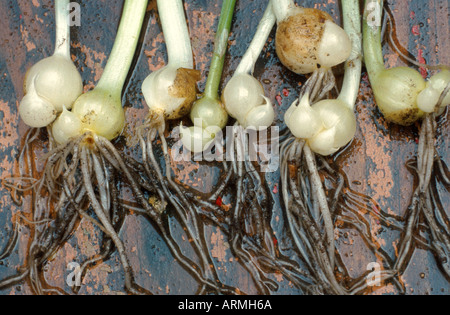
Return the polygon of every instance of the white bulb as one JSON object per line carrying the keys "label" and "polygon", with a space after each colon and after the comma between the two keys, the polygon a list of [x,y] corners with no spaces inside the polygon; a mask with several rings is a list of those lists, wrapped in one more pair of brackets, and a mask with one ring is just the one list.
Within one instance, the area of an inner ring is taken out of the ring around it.
{"label": "white bulb", "polygon": [[225,108],[230,116],[236,119],[242,124],[246,118],[248,113],[255,108],[265,103],[264,96],[264,91],[262,85],[252,76],[248,74],[239,74],[234,76],[233,76],[226,86],[223,93],[222,98]]}
{"label": "white bulb", "polygon": [[58,144],[64,144],[70,141],[70,140],[79,136],[82,134],[82,124],[80,119],[76,115],[69,111],[64,108],[63,111],[56,121],[53,123],[52,127],[53,137]]}
{"label": "white bulb", "polygon": [[336,128],[332,128],[323,131],[314,137],[308,140],[308,144],[312,151],[323,156],[328,156],[334,154],[341,148],[335,145]]}
{"label": "white bulb", "polygon": [[436,106],[440,98],[441,92],[428,85],[417,97],[417,104],[420,110],[421,110],[426,113],[432,113],[436,110]]}
{"label": "white bulb", "polygon": [[313,110],[318,114],[322,122],[323,128],[319,134],[308,141],[313,151],[324,156],[332,154],[336,152],[342,147],[348,144],[354,137],[356,133],[357,124],[355,115],[348,107],[345,103],[339,100],[324,100],[312,106]]}
{"label": "white bulb", "polygon": [[423,112],[418,108],[417,99],[418,95],[426,88],[426,82],[418,71],[408,67],[397,67],[381,71],[372,81],[372,86],[374,91],[377,104],[380,110],[388,121],[404,126],[408,126],[413,124],[423,116]]}
{"label": "white bulb", "polygon": [[77,117],[78,117],[83,125],[83,132],[90,131],[109,140],[113,140],[121,134],[125,124],[125,114],[122,105],[120,94],[116,95],[116,94],[111,95],[110,91],[97,88],[84,94],[77,99],[73,106],[72,113]]}
{"label": "white bulb", "polygon": [[33,80],[35,85],[35,89],[39,95],[48,100],[54,107],[58,113],[62,112],[64,106],[65,107],[70,110],[75,101],[83,92],[83,86],[82,79],[78,71],[72,61],[61,55],[54,55],[40,61],[28,71],[25,82],[25,88],[26,92],[30,91]]}
{"label": "white bulb", "polygon": [[49,101],[42,97],[38,95],[35,89],[33,80],[30,84],[28,93],[24,97],[21,102],[19,108],[19,114],[23,121],[29,126],[33,128],[40,128],[45,127],[52,123],[56,118],[57,113],[53,105]]}
{"label": "white bulb", "polygon": [[313,110],[318,113],[325,129],[336,129],[335,143],[337,147],[341,147],[349,143],[354,138],[357,127],[356,116],[343,101],[337,100],[324,100],[313,105]]}
{"label": "white bulb", "polygon": [[70,109],[75,101],[83,93],[83,86],[81,77],[75,66],[71,60],[61,55],[54,55],[40,61],[31,68],[27,73],[24,85],[25,92],[26,94],[21,102],[19,110],[20,116],[29,127],[40,128],[47,126],[55,120],[58,113],[62,112],[64,107]]}
{"label": "white bulb", "polygon": [[325,23],[325,27],[319,47],[317,57],[320,65],[325,68],[329,69],[342,63],[346,61],[350,57],[352,50],[352,43],[350,38],[343,28],[331,21],[327,20]]}
{"label": "white bulb", "polygon": [[266,129],[272,125],[275,118],[275,113],[272,104],[268,98],[264,97],[265,100],[265,104],[256,107],[251,110],[247,115],[242,124],[243,128],[250,129],[261,131]]}
{"label": "white bulb", "polygon": [[207,149],[211,144],[214,140],[215,136],[209,130],[201,128],[202,127],[195,126],[188,128],[181,126],[181,132],[180,130],[182,144],[185,148],[194,153],[200,153]]}
{"label": "white bulb", "polygon": [[151,110],[157,112],[169,112],[173,111],[183,103],[183,99],[175,98],[168,94],[171,87],[174,83],[176,76],[176,69],[172,67],[165,67],[161,69],[150,74],[144,81],[142,87],[143,94],[148,105]]}
{"label": "white bulb", "polygon": [[[427,113],[431,113],[435,111],[442,94],[449,84],[450,82],[450,71],[445,70],[433,76],[430,79],[427,83],[426,88],[418,95],[417,100],[418,107],[423,111]],[[450,92],[444,98],[442,102],[441,107],[445,108],[446,106],[450,105]]]}
{"label": "white bulb", "polygon": [[299,102],[298,100],[294,102],[285,115],[285,121],[287,126],[295,137],[301,139],[308,139],[314,137],[317,133],[321,131],[323,127],[320,117],[311,107],[309,99],[309,94],[306,94],[301,100],[299,105],[297,106]]}
{"label": "white bulb", "polygon": [[142,91],[147,104],[152,112],[163,114],[166,119],[177,119],[183,117],[189,113],[193,103],[197,97],[196,83],[199,79],[199,72],[191,69],[177,68],[169,65],[149,75],[144,81],[142,85]]}

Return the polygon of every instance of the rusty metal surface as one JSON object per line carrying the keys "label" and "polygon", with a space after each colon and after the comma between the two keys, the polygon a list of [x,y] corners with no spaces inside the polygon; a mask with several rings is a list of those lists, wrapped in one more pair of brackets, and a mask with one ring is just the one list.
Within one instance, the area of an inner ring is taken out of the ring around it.
{"label": "rusty metal surface", "polygon": [[[358,132],[354,143],[334,158],[335,163],[349,178],[350,188],[372,197],[384,211],[401,216],[405,214],[415,185],[413,176],[406,167],[406,161],[414,158],[417,147],[418,127],[403,128],[388,125],[375,107],[367,75],[364,74],[357,106]],[[53,5],[51,0],[0,0],[0,178],[12,177],[18,170],[17,157],[27,127],[19,120],[17,106],[23,95],[23,82],[26,69],[53,52],[54,24]],[[152,225],[139,216],[129,215],[121,232],[138,284],[157,294],[194,294],[198,288],[195,280],[178,265]],[[449,5],[448,0],[388,1],[395,18],[399,43],[418,59],[431,64],[450,64]],[[112,47],[120,16],[123,0],[80,1],[82,12],[81,27],[73,27],[72,56],[82,75],[86,90],[93,88],[100,77]],[[141,82],[150,72],[160,68],[167,62],[164,42],[156,12],[156,0],[150,0],[145,35],[124,95],[128,126],[119,144],[130,138],[147,113],[140,89]],[[274,102],[277,115],[277,124],[281,126],[283,114],[299,93],[299,82],[304,82],[306,78],[289,73],[276,58],[272,32],[271,39],[255,71],[255,76],[262,81],[267,95]],[[213,48],[214,30],[217,26],[221,1],[201,0],[185,0],[185,6],[188,17],[196,65],[205,79],[199,83],[199,89],[203,90]],[[83,221],[72,239],[45,268],[45,276],[49,284],[60,287],[70,292],[65,280],[68,275],[67,265],[71,262],[81,262],[99,250],[99,232],[90,224]],[[228,81],[252,37],[268,0],[238,0],[222,85]],[[406,286],[408,294],[450,294],[450,284],[439,270],[432,254],[424,249],[417,249],[402,279]],[[214,228],[207,229],[210,245],[221,279],[226,283],[248,293],[256,292],[250,276],[230,253],[225,235]],[[111,259],[89,270],[79,294],[110,294],[123,292],[123,277],[118,256],[114,254]],[[338,248],[351,276],[358,277],[366,272],[366,266],[377,258],[367,251],[361,238],[352,231],[343,229],[337,233]],[[177,177],[202,192],[210,191],[216,180],[217,169],[206,164],[185,164],[185,168]],[[20,208],[11,203],[10,192],[0,185],[0,250],[5,246],[12,231],[14,213],[30,211],[25,206]],[[279,198],[278,174],[268,174],[266,179],[273,198],[273,226],[282,250],[289,254],[290,244],[284,234],[282,209]],[[0,279],[14,274],[26,259],[26,251],[30,234],[30,227],[23,223],[18,244],[10,257],[0,262]],[[373,227],[383,248],[392,258],[396,256],[399,233],[382,229],[375,221]],[[444,161],[450,162],[448,113],[440,122],[437,149]],[[296,1],[303,6],[321,8],[340,21],[338,0],[322,1]],[[384,45],[388,67],[406,64],[390,46]],[[281,277],[274,277],[281,287],[275,294],[295,294],[300,293]],[[0,292],[0,294],[31,294],[31,288],[25,283]],[[397,293],[395,288],[389,284],[372,292],[379,294]],[[445,209],[450,209],[450,199],[443,199]],[[187,243],[180,231],[180,243]]]}

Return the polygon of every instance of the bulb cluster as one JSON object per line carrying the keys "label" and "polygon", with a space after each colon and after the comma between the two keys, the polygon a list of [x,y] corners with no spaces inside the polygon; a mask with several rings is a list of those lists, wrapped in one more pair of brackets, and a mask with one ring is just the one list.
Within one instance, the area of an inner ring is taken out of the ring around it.
{"label": "bulb cluster", "polygon": [[222,100],[229,115],[238,120],[238,121],[242,127],[259,130],[264,130],[271,126],[274,120],[275,116],[271,101],[266,96],[265,98],[263,88],[259,81],[249,74],[238,74],[231,79],[227,85],[222,96]]}
{"label": "bulb cluster", "polygon": [[433,76],[426,82],[418,71],[405,67],[397,67],[380,71],[372,81],[374,92],[378,107],[388,121],[405,126],[411,125],[422,118],[427,113],[431,113],[436,112],[440,115],[450,103],[450,95],[446,95],[438,109],[437,107],[442,94],[450,82],[450,71],[445,70]]}
{"label": "bulb cluster", "polygon": [[83,86],[81,76],[72,61],[65,56],[56,54],[42,60],[32,67],[27,73],[24,85],[25,95],[20,104],[19,109],[20,116],[27,125],[34,128],[40,128],[48,126],[56,119],[58,114],[62,112],[64,108],[71,109],[75,100],[83,93]]}
{"label": "bulb cluster", "polygon": [[216,137],[216,134],[222,130],[226,125],[228,121],[228,114],[224,108],[223,104],[219,100],[208,97],[203,97],[195,103],[191,111],[190,116],[191,120],[194,122],[194,126],[187,128],[181,127],[181,139],[184,146],[186,148],[190,151],[195,153],[199,153],[205,150],[209,147]]}
{"label": "bulb cluster", "polygon": [[285,114],[285,120],[286,124],[296,138],[307,140],[311,150],[320,155],[327,156],[335,153],[341,148],[349,143],[355,137],[357,123],[356,118],[353,112],[346,103],[340,100],[327,100],[321,101],[311,106],[308,93],[301,100],[294,103]]}
{"label": "bulb cluster", "polygon": [[121,99],[119,95],[110,93],[101,89],[96,89],[80,96],[73,105],[72,111],[64,110],[52,126],[53,136],[56,142],[62,144],[66,143],[73,138],[81,135],[87,132],[91,132],[107,139],[112,140],[119,136],[123,129],[125,124],[125,115],[121,105]]}

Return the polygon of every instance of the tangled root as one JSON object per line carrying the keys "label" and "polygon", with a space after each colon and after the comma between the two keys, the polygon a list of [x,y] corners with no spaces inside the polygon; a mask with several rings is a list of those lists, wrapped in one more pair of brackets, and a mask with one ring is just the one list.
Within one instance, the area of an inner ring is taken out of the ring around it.
{"label": "tangled root", "polygon": [[[188,195],[185,188],[175,182],[173,178],[168,144],[164,134],[166,125],[163,117],[156,114],[150,114],[143,126],[138,129],[137,134],[142,154],[143,175],[146,179],[145,182],[150,186],[154,187],[158,195],[161,206],[159,210],[161,214],[166,213],[166,206],[171,205],[175,210],[178,218],[183,228],[192,242],[191,243],[201,263],[199,270],[195,270],[198,279],[201,279],[203,286],[199,293],[207,293],[211,290],[217,293],[226,294],[236,294],[237,290],[221,283],[213,262],[205,237],[204,226],[201,215],[195,207],[200,201]],[[156,150],[154,143],[159,140],[161,143],[161,147],[163,154],[165,169],[165,174],[156,157]]]}
{"label": "tangled root", "polygon": [[[350,227],[359,233],[371,251],[383,261],[385,269],[379,274],[381,281],[393,280],[398,288],[402,288],[399,282],[394,278],[396,274],[393,270],[394,263],[390,257],[381,250],[382,245],[372,237],[370,221],[364,215],[370,215],[386,227],[402,230],[403,226],[399,219],[382,212],[372,199],[347,189],[347,179],[333,169],[323,157],[316,156],[304,141],[292,137],[283,142],[281,149],[281,176],[282,192],[289,229],[300,257],[305,263],[310,272],[312,285],[309,291],[314,294],[325,294],[350,295],[362,293],[369,288],[365,276],[361,280],[349,281],[350,277],[342,264],[342,260],[336,249],[334,238],[334,231],[338,224]],[[335,187],[326,193],[323,178]],[[347,279],[347,284],[337,278],[336,271],[343,274],[342,279]]]}
{"label": "tangled root", "polygon": [[[196,207],[197,212],[205,218],[212,225],[218,227],[227,238],[230,245],[230,250],[252,277],[259,294],[269,294],[274,291],[278,290],[278,283],[268,278],[269,274],[281,274],[295,286],[305,290],[310,284],[306,274],[302,272],[297,263],[281,255],[277,247],[273,230],[270,223],[271,219],[270,199],[264,179],[249,156],[249,149],[248,136],[244,129],[237,124],[233,128],[232,145],[228,147],[233,152],[227,152],[227,157],[231,160],[223,162],[224,174],[218,185],[210,196],[200,199],[193,195],[190,200]],[[229,193],[233,197],[231,211],[224,211],[221,206],[216,204],[217,200]]]}
{"label": "tangled root", "polygon": [[447,214],[443,208],[439,193],[436,187],[438,183],[443,184],[448,193],[450,189],[450,183],[448,173],[448,169],[439,157],[436,150],[435,141],[437,125],[435,114],[431,114],[426,116],[422,124],[419,140],[417,167],[409,164],[409,168],[415,172],[418,178],[419,182],[418,186],[414,192],[408,213],[405,230],[400,245],[399,255],[396,263],[395,268],[401,275],[404,272],[415,250],[415,245],[421,245],[418,241],[417,237],[421,216],[425,217],[425,222],[430,232],[431,238],[431,245],[427,246],[432,250],[440,266],[446,277],[450,279],[450,221]]}
{"label": "tangled root", "polygon": [[[45,263],[53,258],[62,246],[68,241],[82,218],[86,219],[96,225],[104,234],[104,244],[107,249],[101,257],[110,256],[113,246],[119,254],[121,262],[125,272],[125,289],[132,294],[150,293],[135,284],[123,243],[118,235],[123,223],[123,213],[115,186],[118,173],[126,178],[134,188],[140,190],[135,184],[131,174],[117,150],[105,139],[88,133],[66,144],[54,147],[47,155],[45,166],[40,179],[35,181],[27,189],[32,191],[32,204],[33,222],[47,222],[43,224],[35,224],[33,235],[29,248],[27,265],[18,276],[0,282],[0,287],[4,287],[28,277],[35,293],[39,294],[50,293],[64,293],[61,289],[49,288],[42,276],[42,270]],[[19,187],[10,185],[11,190],[14,197]],[[29,151],[30,139],[26,143],[23,153]],[[87,263],[84,268],[91,264]]]}

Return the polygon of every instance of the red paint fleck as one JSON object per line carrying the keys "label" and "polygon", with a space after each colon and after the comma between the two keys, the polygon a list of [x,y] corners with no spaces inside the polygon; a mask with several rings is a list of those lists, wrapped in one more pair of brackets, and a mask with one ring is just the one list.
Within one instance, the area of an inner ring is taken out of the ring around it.
{"label": "red paint fleck", "polygon": [[279,106],[282,106],[282,97],[279,95],[278,94],[275,98],[278,103]]}
{"label": "red paint fleck", "polygon": [[282,94],[286,97],[288,97],[290,93],[288,89],[284,88],[282,93],[284,93]]}
{"label": "red paint fleck", "polygon": [[420,26],[418,25],[416,25],[412,27],[412,31],[413,35],[418,36],[420,35]]}
{"label": "red paint fleck", "polygon": [[[426,61],[423,56],[424,52],[422,49],[419,49],[418,52],[418,62],[424,64],[426,64]],[[426,79],[428,76],[428,72],[426,68],[422,67],[421,66],[420,71],[422,76]]]}
{"label": "red paint fleck", "polygon": [[277,194],[278,192],[278,185],[275,185],[273,191],[274,194]]}
{"label": "red paint fleck", "polygon": [[416,144],[419,144],[419,138],[416,137],[415,140]]}
{"label": "red paint fleck", "polygon": [[277,246],[278,242],[277,238],[274,236],[272,237],[274,238],[272,238],[274,246]]}
{"label": "red paint fleck", "polygon": [[415,12],[413,11],[411,11],[410,16],[411,19],[414,19],[416,16]]}
{"label": "red paint fleck", "polygon": [[215,202],[217,206],[221,207],[223,203],[222,198],[219,196],[216,200],[216,202]]}

